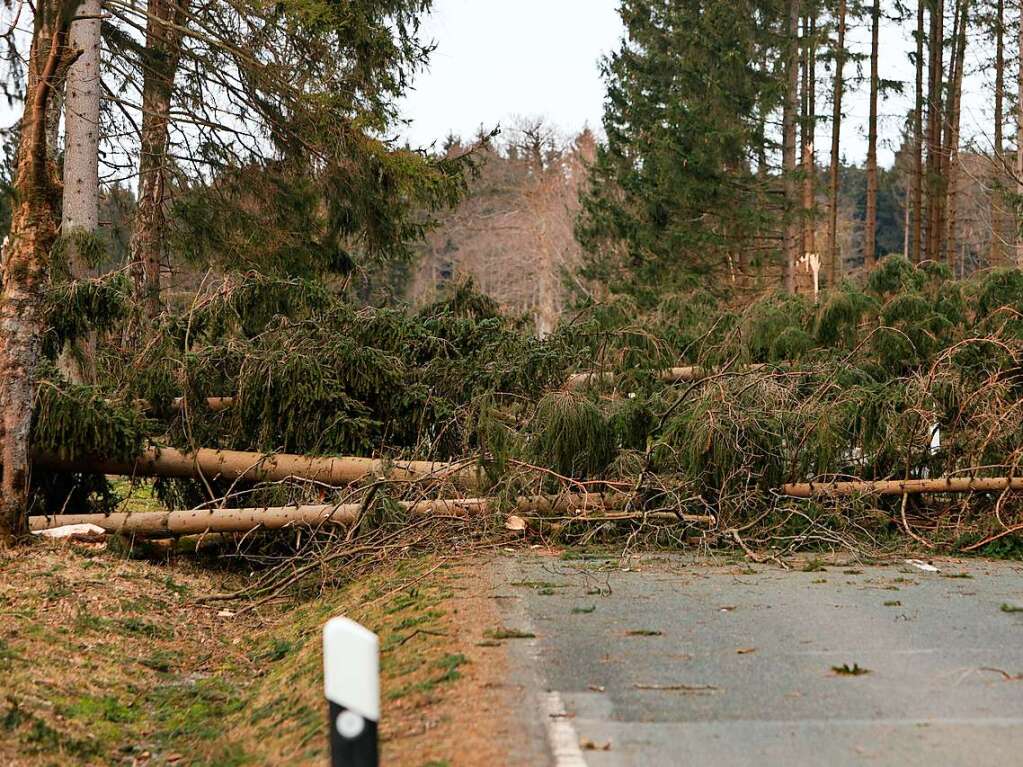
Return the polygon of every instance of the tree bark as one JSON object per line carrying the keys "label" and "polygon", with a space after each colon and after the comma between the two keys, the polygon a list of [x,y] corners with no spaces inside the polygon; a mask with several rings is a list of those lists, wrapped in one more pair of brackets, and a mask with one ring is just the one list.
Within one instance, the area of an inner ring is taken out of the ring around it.
{"label": "tree bark", "polygon": [[184,23],[189,0],[149,0],[143,89],[138,201],[131,243],[131,268],[136,300],[142,307],[146,316],[152,318],[160,313],[162,306],[160,297],[162,257],[166,228],[164,207],[167,161],[169,113],[174,80],[180,58],[182,39],[181,27]]}
{"label": "tree bark", "polygon": [[864,266],[870,270],[876,262],[876,239],[878,182],[877,175],[877,132],[878,110],[879,68],[878,44],[879,40],[880,8],[879,0],[873,0],[871,12],[871,44],[868,133],[868,146],[866,164],[867,187],[866,212],[864,239]]}
{"label": "tree bark", "polygon": [[911,261],[916,264],[920,263],[922,255],[923,237],[923,115],[924,105],[923,82],[924,42],[925,33],[924,26],[925,4],[926,0],[918,0],[917,13],[915,79],[915,104],[913,124],[913,170],[911,200],[913,215]]}
{"label": "tree bark", "polygon": [[839,0],[838,15],[838,29],[835,50],[835,75],[833,95],[832,134],[830,164],[829,197],[829,221],[828,234],[829,256],[829,277],[831,286],[837,285],[842,273],[842,261],[839,256],[837,225],[841,123],[842,119],[843,72],[846,55],[845,46],[847,0]]}
{"label": "tree bark", "polygon": [[[78,17],[70,26],[69,47],[72,52],[80,52],[67,71],[65,82],[65,128],[64,179],[61,232],[67,243],[68,269],[73,280],[90,277],[91,267],[75,235],[95,236],[99,223],[99,187],[98,166],[101,75],[100,71],[101,0],[83,0],[77,12]],[[70,379],[77,382],[90,381],[94,378],[94,356],[95,338],[90,335],[75,349],[65,350],[60,359],[60,367]]]}
{"label": "tree bark", "polygon": [[9,240],[2,256],[2,287],[0,291],[0,454],[3,463],[0,485],[0,547],[26,536],[28,528],[29,449],[32,412],[45,323],[44,298],[50,253],[57,236],[58,193],[46,136],[48,106],[67,48],[68,29],[78,1],[60,2],[45,1],[36,5],[34,32],[29,56],[26,94],[14,185],[16,203],[13,210]]}

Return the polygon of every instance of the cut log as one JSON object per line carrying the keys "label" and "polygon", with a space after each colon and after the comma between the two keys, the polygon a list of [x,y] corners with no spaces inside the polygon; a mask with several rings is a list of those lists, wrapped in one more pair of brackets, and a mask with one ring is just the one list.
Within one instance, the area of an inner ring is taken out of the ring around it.
{"label": "cut log", "polygon": [[460,485],[472,485],[476,478],[475,467],[462,463],[415,461],[394,461],[357,457],[314,457],[284,454],[263,454],[252,452],[204,449],[189,453],[172,448],[153,448],[146,449],[134,462],[114,461],[98,457],[73,460],[66,460],[50,454],[35,454],[32,459],[35,466],[54,471],[78,472],[133,476],[154,476],[174,478],[219,477],[227,480],[264,481],[279,481],[295,478],[335,485],[347,484],[371,475],[400,480],[448,480]]}
{"label": "cut log", "polygon": [[1000,492],[1006,490],[1023,491],[1023,477],[1012,477],[970,478],[942,477],[932,479],[891,480],[881,481],[851,481],[812,483],[796,483],[783,485],[781,492],[785,495],[802,498],[836,496],[863,495],[905,495],[935,493]]}
{"label": "cut log", "polygon": [[[272,530],[295,526],[349,525],[356,521],[362,508],[361,504],[345,504],[236,509],[225,509],[46,516],[35,516],[30,519],[31,530],[38,531],[74,524],[89,524],[97,526],[108,532],[150,536],[183,535],[220,532],[246,532],[258,529]],[[641,511],[625,516],[617,516],[608,512],[625,506],[629,496],[624,494],[563,494],[555,496],[522,496],[509,509],[496,499],[485,498],[404,502],[400,505],[415,515],[468,517],[506,511],[525,516],[538,517],[557,515],[560,521],[611,521],[642,518]],[[655,512],[657,519],[693,524],[714,525],[714,517],[706,515],[678,515]]]}

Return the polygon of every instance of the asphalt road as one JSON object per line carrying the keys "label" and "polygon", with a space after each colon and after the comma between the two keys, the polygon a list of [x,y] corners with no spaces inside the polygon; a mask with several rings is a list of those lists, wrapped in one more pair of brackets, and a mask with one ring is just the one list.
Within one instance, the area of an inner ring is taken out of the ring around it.
{"label": "asphalt road", "polygon": [[[615,561],[571,561],[533,555],[495,562],[496,595],[506,627],[536,638],[507,639],[514,681],[521,687],[522,737],[558,767],[622,765],[1023,765],[1023,675],[1023,628],[1023,566],[1011,563],[935,560],[939,573],[924,572],[900,560],[888,566],[828,565],[823,572],[784,571],[775,567],[700,563],[675,556],[635,559],[626,572]],[[839,666],[868,673],[838,674]]]}

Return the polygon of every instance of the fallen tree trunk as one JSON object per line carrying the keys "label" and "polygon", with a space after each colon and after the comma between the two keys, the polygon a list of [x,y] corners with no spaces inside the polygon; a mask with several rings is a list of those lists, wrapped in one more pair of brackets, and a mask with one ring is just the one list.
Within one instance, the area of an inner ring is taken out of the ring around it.
{"label": "fallen tree trunk", "polygon": [[[111,533],[157,536],[228,532],[246,532],[258,529],[271,530],[294,526],[349,525],[357,521],[363,509],[362,504],[344,504],[235,509],[208,509],[179,511],[43,516],[35,516],[30,519],[31,530],[36,531],[71,525],[93,524]],[[415,515],[468,517],[504,511],[532,518],[557,515],[560,521],[611,521],[642,518],[642,512],[618,516],[606,512],[626,506],[629,495],[564,494],[556,496],[521,497],[510,508],[493,499],[487,498],[401,502],[401,506]],[[650,516],[659,520],[674,520],[690,524],[715,524],[714,517],[707,515],[679,515],[655,511]]]}
{"label": "fallen tree trunk", "polygon": [[[657,372],[657,380],[666,383],[675,383],[685,381],[691,381],[703,377],[707,374],[706,369],[699,366],[685,366],[666,369]],[[566,381],[565,388],[571,390],[581,388],[592,383],[601,383],[613,381],[619,373],[612,371],[593,371],[571,374]]]}
{"label": "fallen tree trunk", "polygon": [[[717,370],[694,365],[690,366],[674,367],[657,371],[655,379],[666,384],[694,381],[716,374]],[[566,379],[565,388],[569,390],[579,389],[592,383],[602,383],[611,382],[621,375],[621,371],[614,371],[608,370],[583,372],[572,374]],[[751,365],[739,366],[733,370],[738,373],[754,373],[770,366],[764,363],[756,363]],[[786,365],[792,363],[777,363],[777,365]]]}
{"label": "fallen tree trunk", "polygon": [[[294,526],[349,525],[356,520],[362,507],[359,503],[340,505],[308,505],[285,507],[171,511],[128,513],[69,515],[30,518],[31,530],[39,530],[71,524],[94,524],[109,532],[147,536],[193,534],[208,532],[245,532],[257,529],[271,530]],[[463,502],[433,501],[420,503],[412,511],[426,515],[441,513],[462,516],[479,508],[479,501],[468,500]]]}
{"label": "fallen tree trunk", "polygon": [[[227,409],[233,406],[235,400],[235,396],[211,396],[206,398],[207,407],[214,412],[219,412]],[[178,409],[182,409],[185,405],[186,401],[183,397],[178,397],[173,400],[173,406]],[[151,409],[148,403],[143,401],[146,409]]]}
{"label": "fallen tree trunk", "polygon": [[941,477],[930,479],[872,481],[848,481],[821,483],[796,483],[783,485],[781,492],[785,495],[801,498],[858,495],[903,495],[937,493],[999,492],[1007,490],[1023,491],[1023,477],[964,478]]}
{"label": "fallen tree trunk", "polygon": [[146,449],[135,461],[117,461],[96,457],[68,460],[49,454],[35,454],[32,459],[35,466],[54,471],[77,472],[133,476],[154,476],[174,478],[217,477],[228,480],[261,481],[279,481],[295,478],[335,485],[348,484],[370,475],[400,480],[447,480],[461,485],[474,484],[476,476],[475,467],[462,463],[415,461],[394,461],[357,457],[314,457],[284,454],[263,454],[252,452],[204,449],[189,453],[172,448],[154,448]]}

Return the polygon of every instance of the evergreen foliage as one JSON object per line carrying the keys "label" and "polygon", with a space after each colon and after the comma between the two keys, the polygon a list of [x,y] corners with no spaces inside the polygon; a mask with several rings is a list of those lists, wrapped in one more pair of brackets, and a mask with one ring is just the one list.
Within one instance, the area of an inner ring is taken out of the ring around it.
{"label": "evergreen foliage", "polygon": [[582,278],[615,292],[629,292],[648,308],[661,295],[694,286],[694,276],[718,270],[751,246],[753,239],[776,219],[776,205],[770,203],[749,162],[755,147],[765,141],[758,116],[779,104],[780,78],[757,65],[778,40],[776,5],[755,0],[733,4],[655,0],[624,0],[620,12],[627,32],[620,48],[603,62],[603,73],[607,87],[603,122],[608,141],[598,149],[576,234],[587,252]]}
{"label": "evergreen foliage", "polygon": [[615,431],[606,416],[594,402],[570,392],[551,392],[540,399],[531,423],[530,454],[535,462],[554,471],[563,476],[582,479],[599,476],[611,462],[615,453]]}
{"label": "evergreen foliage", "polygon": [[[713,508],[725,526],[760,520],[797,537],[822,524],[848,535],[869,525],[882,532],[891,524],[891,510],[852,519],[827,504],[809,503],[801,515],[777,517],[777,490],[783,483],[844,477],[879,479],[983,472],[999,475],[1018,472],[1023,425],[1017,415],[1023,340],[1016,307],[1023,305],[1023,282],[1001,271],[961,284],[942,272],[891,258],[861,285],[849,280],[815,305],[799,297],[772,294],[741,309],[697,292],[667,298],[640,321],[630,297],[587,308],[547,339],[538,339],[465,284],[446,299],[421,310],[357,308],[319,283],[247,273],[207,287],[188,312],[164,317],[161,333],[140,349],[104,345],[102,388],[69,387],[54,371],[41,389],[35,433],[36,448],[66,455],[131,455],[149,438],[178,446],[447,459],[480,454],[495,493],[519,494],[535,483],[523,466],[540,467],[540,487],[556,488],[555,475],[570,481],[616,481],[638,486],[651,504],[686,496],[697,509]],[[47,509],[67,502],[111,504],[104,482],[84,476],[68,479],[40,477],[36,495]],[[174,480],[159,483],[164,501],[192,505],[229,490],[222,483]],[[706,379],[669,384],[657,372],[684,363],[707,370]],[[572,392],[561,388],[570,370],[583,368],[611,372]],[[277,487],[250,498],[264,502],[296,500],[295,490]],[[215,413],[205,406],[205,397],[234,395],[234,406]],[[126,403],[149,401],[151,422]],[[975,496],[971,505],[982,510],[995,499]],[[935,427],[941,429],[941,448],[930,446]],[[185,396],[185,408],[171,406],[176,396]]]}

